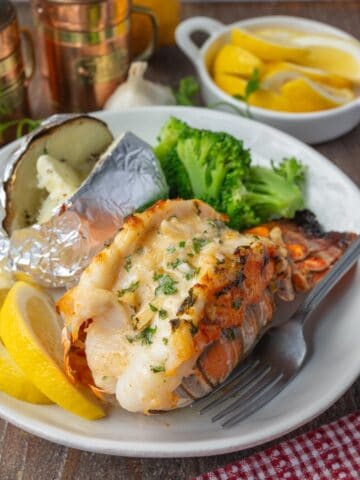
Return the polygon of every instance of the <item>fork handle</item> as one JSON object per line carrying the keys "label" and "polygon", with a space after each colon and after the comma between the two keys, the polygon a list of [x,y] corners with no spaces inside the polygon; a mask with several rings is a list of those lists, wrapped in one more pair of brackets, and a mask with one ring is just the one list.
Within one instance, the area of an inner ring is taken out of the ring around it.
{"label": "fork handle", "polygon": [[337,261],[333,267],[320,283],[315,286],[306,299],[296,312],[294,316],[303,321],[305,321],[308,316],[319,304],[331,290],[354,264],[360,255],[360,235],[347,249],[341,258]]}

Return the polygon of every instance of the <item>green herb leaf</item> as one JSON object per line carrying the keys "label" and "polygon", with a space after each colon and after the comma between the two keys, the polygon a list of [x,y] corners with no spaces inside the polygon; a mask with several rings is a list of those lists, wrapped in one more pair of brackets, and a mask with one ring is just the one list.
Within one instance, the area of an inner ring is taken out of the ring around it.
{"label": "green herb leaf", "polygon": [[0,124],[0,135],[5,131],[10,128],[16,126],[16,134],[17,138],[21,137],[24,133],[24,129],[28,133],[37,128],[38,128],[41,122],[40,120],[35,120],[27,118],[24,118],[24,119],[8,121]]}
{"label": "green herb leaf", "polygon": [[194,237],[192,240],[192,244],[194,252],[197,254],[201,251],[204,246],[209,243],[209,240],[208,240],[204,238],[198,238]]}
{"label": "green herb leaf", "polygon": [[252,73],[247,83],[245,90],[245,94],[243,95],[237,94],[233,95],[234,98],[239,99],[247,103],[248,103],[249,97],[255,92],[260,89],[260,78],[259,69],[255,68]]}
{"label": "green herb leaf", "polygon": [[126,256],[128,257],[125,257],[124,267],[127,272],[129,272],[132,266],[132,261],[131,256]]}
{"label": "green herb leaf", "polygon": [[181,79],[179,83],[178,88],[174,91],[174,95],[176,100],[177,105],[191,106],[194,105],[194,97],[199,93],[200,89],[199,84],[194,76],[188,76]]}
{"label": "green herb leaf", "polygon": [[140,282],[138,281],[134,281],[127,287],[123,289],[119,290],[118,290],[117,294],[119,298],[120,298],[126,294],[127,293],[134,292],[138,287]]}
{"label": "green herb leaf", "polygon": [[179,258],[176,259],[176,260],[172,262],[168,262],[167,265],[169,267],[173,269],[175,269],[182,263],[184,262]]}
{"label": "green herb leaf", "polygon": [[160,309],[159,312],[159,317],[160,319],[164,319],[167,318],[168,314],[166,310],[162,309]]}
{"label": "green herb leaf", "polygon": [[163,337],[162,340],[163,344],[166,345],[168,344],[168,338],[167,337]]}
{"label": "green herb leaf", "polygon": [[179,248],[184,248],[186,244],[186,242],[184,241],[180,241],[178,244]]}
{"label": "green herb leaf", "polygon": [[248,100],[251,94],[260,89],[260,73],[258,68],[255,68],[252,73],[247,83],[245,91],[245,101],[249,101]]}
{"label": "green herb leaf", "polygon": [[149,345],[153,343],[153,337],[157,330],[156,326],[153,327],[149,326],[142,330],[141,332],[134,336],[128,336],[126,337],[129,342],[129,343],[133,343],[137,341],[141,342],[142,345]]}
{"label": "green herb leaf", "polygon": [[152,366],[151,364],[150,369],[153,373],[165,372],[165,367],[164,365]]}
{"label": "green herb leaf", "polygon": [[154,274],[154,280],[159,282],[158,288],[157,286],[155,290],[155,295],[158,295],[162,293],[166,295],[170,295],[174,294],[178,291],[176,287],[175,286],[178,282],[171,278],[170,275],[166,274]]}
{"label": "green herb leaf", "polygon": [[156,312],[158,311],[158,308],[157,307],[150,303],[149,304],[149,309],[150,307],[151,311]]}

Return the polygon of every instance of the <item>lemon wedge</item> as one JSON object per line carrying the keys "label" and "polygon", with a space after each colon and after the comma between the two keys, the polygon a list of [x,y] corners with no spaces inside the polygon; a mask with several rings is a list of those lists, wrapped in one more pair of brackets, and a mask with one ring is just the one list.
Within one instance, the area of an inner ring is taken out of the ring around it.
{"label": "lemon wedge", "polygon": [[262,87],[265,89],[276,90],[280,89],[283,84],[291,80],[302,77],[308,78],[311,80],[338,88],[352,88],[352,82],[337,75],[326,72],[316,68],[306,67],[288,62],[274,62],[267,65],[266,70],[263,69],[262,79]]}
{"label": "lemon wedge", "polygon": [[292,106],[288,99],[282,95],[278,93],[270,91],[263,90],[259,90],[251,94],[248,101],[249,105],[263,108],[272,110],[290,112],[292,111]]}
{"label": "lemon wedge", "polygon": [[37,287],[23,282],[17,282],[10,290],[4,302],[0,315],[0,335],[10,355],[26,376],[39,390],[51,400],[65,409],[86,419],[97,419],[104,416],[104,410],[94,396],[89,392],[75,385],[69,380],[64,372],[63,363],[63,353],[61,343],[61,323],[51,299]]}
{"label": "lemon wedge", "polygon": [[244,95],[246,90],[247,82],[245,79],[238,77],[234,75],[226,74],[228,73],[215,72],[214,80],[218,87],[230,95]]}
{"label": "lemon wedge", "polygon": [[240,75],[248,77],[252,74],[255,68],[260,68],[262,64],[261,60],[249,52],[236,45],[231,45],[229,44],[222,47],[216,56],[213,69],[215,73],[222,73]]}
{"label": "lemon wedge", "polygon": [[332,87],[318,84],[308,79],[298,78],[284,84],[281,89],[281,93],[291,105],[291,111],[296,112],[310,112],[332,108],[340,106],[354,99],[354,93],[348,89],[339,89]]}
{"label": "lemon wedge", "polygon": [[284,43],[292,40],[296,36],[302,33],[300,30],[295,30],[290,28],[282,27],[255,27],[250,30],[254,35],[259,36],[263,38],[272,42],[279,43]]}
{"label": "lemon wedge", "polygon": [[281,42],[270,41],[247,31],[236,28],[231,31],[231,42],[233,45],[237,45],[253,54],[262,60],[269,61],[279,60],[282,61],[291,61],[300,62],[307,55],[308,49],[300,45],[296,45],[292,46],[289,41],[283,43]]}
{"label": "lemon wedge", "polygon": [[0,391],[5,393],[20,400],[36,404],[46,404],[53,403],[31,383],[13,360],[0,340]]}
{"label": "lemon wedge", "polygon": [[321,69],[332,74],[339,75],[355,83],[360,84],[360,42],[353,40],[344,39],[339,37],[327,35],[302,35],[293,38],[292,40],[298,47],[307,48],[309,52],[299,63],[305,66]]}

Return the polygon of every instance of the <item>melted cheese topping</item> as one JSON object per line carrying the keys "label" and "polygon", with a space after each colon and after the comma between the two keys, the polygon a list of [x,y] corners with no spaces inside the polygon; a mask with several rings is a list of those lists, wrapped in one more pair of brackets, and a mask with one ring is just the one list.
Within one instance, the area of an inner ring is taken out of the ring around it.
{"label": "melted cheese topping", "polygon": [[205,306],[200,302],[195,303],[191,315],[179,315],[179,308],[189,294],[189,290],[205,276],[213,273],[214,267],[241,245],[250,245],[252,238],[229,229],[221,222],[215,218],[200,216],[196,206],[187,216],[170,215],[158,222],[136,241],[126,243],[127,251],[122,244],[122,257],[112,289],[116,299],[108,309],[93,318],[93,323],[87,328],[86,347],[86,357],[96,385],[109,393],[115,393],[120,405],[130,411],[147,412],[151,410],[169,409],[179,406],[173,393],[180,383],[183,377],[190,374],[199,353],[194,348],[193,337]]}

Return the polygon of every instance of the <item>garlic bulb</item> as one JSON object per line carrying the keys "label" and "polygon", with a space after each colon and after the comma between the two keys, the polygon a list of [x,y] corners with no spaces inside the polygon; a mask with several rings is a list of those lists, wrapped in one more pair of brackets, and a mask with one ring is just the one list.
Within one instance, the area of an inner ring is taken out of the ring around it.
{"label": "garlic bulb", "polygon": [[109,98],[103,109],[116,111],[129,108],[128,107],[158,105],[173,105],[176,103],[174,95],[169,87],[159,84],[154,83],[144,79],[144,74],[147,68],[147,62],[133,62],[130,67],[127,80],[125,83],[121,84]]}

